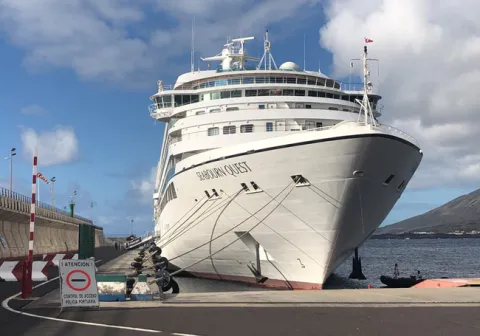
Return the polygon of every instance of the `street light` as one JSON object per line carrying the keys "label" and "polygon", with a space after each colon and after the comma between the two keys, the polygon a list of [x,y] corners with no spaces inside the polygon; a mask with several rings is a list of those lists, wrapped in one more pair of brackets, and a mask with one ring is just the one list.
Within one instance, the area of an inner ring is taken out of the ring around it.
{"label": "street light", "polygon": [[131,235],[133,235],[133,225],[134,221],[132,218],[131,223]]}
{"label": "street light", "polygon": [[52,182],[51,195],[51,203],[52,211],[54,211],[54,186],[56,181],[56,177],[53,177],[49,180]]}
{"label": "street light", "polygon": [[13,188],[12,190],[13,174],[13,156],[17,155],[16,154],[16,148],[11,148],[10,152],[8,157],[5,157],[6,160],[10,160],[10,197],[12,196]]}

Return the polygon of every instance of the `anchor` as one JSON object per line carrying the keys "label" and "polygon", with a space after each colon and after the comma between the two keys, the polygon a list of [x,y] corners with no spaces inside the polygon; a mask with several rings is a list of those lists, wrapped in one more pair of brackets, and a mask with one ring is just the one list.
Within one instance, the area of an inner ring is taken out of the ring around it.
{"label": "anchor", "polygon": [[253,274],[257,283],[264,283],[267,279],[268,281],[268,277],[263,276],[261,273],[260,252],[259,254],[260,245],[257,241],[255,244],[256,252],[256,259],[257,267],[255,267],[252,262],[252,265],[247,265],[247,266]]}

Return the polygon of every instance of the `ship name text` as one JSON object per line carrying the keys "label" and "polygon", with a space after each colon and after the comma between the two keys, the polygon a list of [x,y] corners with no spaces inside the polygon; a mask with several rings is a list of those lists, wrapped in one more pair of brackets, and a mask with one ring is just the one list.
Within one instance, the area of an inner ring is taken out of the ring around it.
{"label": "ship name text", "polygon": [[229,175],[235,177],[238,175],[250,172],[252,171],[246,162],[247,161],[242,161],[244,162],[239,162],[235,163],[203,170],[195,173],[201,181],[225,177]]}

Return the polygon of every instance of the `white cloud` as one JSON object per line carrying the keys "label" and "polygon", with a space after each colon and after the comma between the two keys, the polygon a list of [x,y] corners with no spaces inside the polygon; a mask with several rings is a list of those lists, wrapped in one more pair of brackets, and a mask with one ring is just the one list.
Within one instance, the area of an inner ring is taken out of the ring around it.
{"label": "white cloud", "polygon": [[36,145],[38,149],[38,163],[42,166],[49,166],[57,164],[62,164],[72,162],[78,158],[79,147],[77,138],[73,128],[59,125],[52,131],[41,132],[37,133],[34,129],[28,128],[21,128],[21,138],[24,152],[30,159]]}
{"label": "white cloud", "polygon": [[131,189],[135,194],[135,195],[139,197],[138,199],[141,203],[146,204],[153,204],[153,194],[155,186],[157,167],[153,167],[149,173],[145,176],[139,179],[130,181],[130,185]]}
{"label": "white cloud", "polygon": [[26,115],[37,116],[44,116],[48,115],[48,112],[42,107],[38,105],[34,104],[33,104],[25,107],[20,110],[21,113]]}
{"label": "white cloud", "polygon": [[418,139],[424,152],[424,159],[412,182],[412,186],[423,187],[463,183],[480,183],[480,157],[477,153],[477,139],[480,135],[480,96],[477,91],[480,84],[480,23],[474,13],[480,12],[480,2],[475,0],[456,1],[416,0],[365,0],[360,2],[352,0],[330,0],[326,7],[327,23],[320,31],[320,43],[333,53],[334,71],[336,76],[348,75],[350,58],[357,58],[362,51],[363,37],[369,37],[375,41],[369,45],[370,57],[380,58],[380,89],[385,107],[382,120],[400,128]]}
{"label": "white cloud", "polygon": [[[191,19],[196,16],[196,41],[197,51],[204,53],[217,53],[219,45],[223,44],[228,36],[239,34],[259,34],[270,24],[283,21],[300,13],[306,15],[309,11],[303,11],[304,7],[321,2],[318,0],[266,0],[262,1],[248,0],[158,0],[153,2],[144,0],[135,1],[123,0],[32,0],[28,1],[8,0],[0,0],[0,24],[11,41],[26,51],[25,64],[34,69],[51,66],[73,69],[79,77],[90,80],[94,79],[105,80],[131,85],[150,85],[155,82],[159,71],[167,71],[179,66],[177,56],[188,55],[190,49]],[[288,29],[292,28],[292,22],[296,22],[297,27],[302,25],[301,19],[288,22]],[[189,67],[182,59],[181,67],[186,71]],[[168,28],[158,26],[168,24]]]}

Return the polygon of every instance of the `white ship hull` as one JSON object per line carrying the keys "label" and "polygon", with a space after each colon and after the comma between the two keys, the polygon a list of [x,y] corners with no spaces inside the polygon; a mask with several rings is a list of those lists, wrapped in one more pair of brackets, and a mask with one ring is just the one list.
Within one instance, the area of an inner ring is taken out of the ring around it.
{"label": "white ship hull", "polygon": [[[388,215],[414,173],[422,158],[421,151],[404,137],[385,132],[382,128],[370,128],[352,123],[323,131],[305,132],[218,149],[199,155],[198,165],[176,173],[173,179],[178,197],[167,203],[156,222],[156,233],[161,235],[157,243],[163,250],[163,254],[177,267],[200,276],[229,280],[237,280],[255,283],[256,279],[248,264],[258,268],[255,240],[261,245],[259,254],[261,275],[268,278],[262,285],[282,288],[303,289],[320,289],[329,276],[354,250],[366,240]],[[296,186],[291,175],[303,175],[310,185]],[[251,180],[263,191],[250,193],[242,190],[241,183],[245,183],[252,190]],[[207,200],[204,191],[212,195],[212,188],[220,195]],[[395,175],[388,185],[383,184],[391,174]]]}

